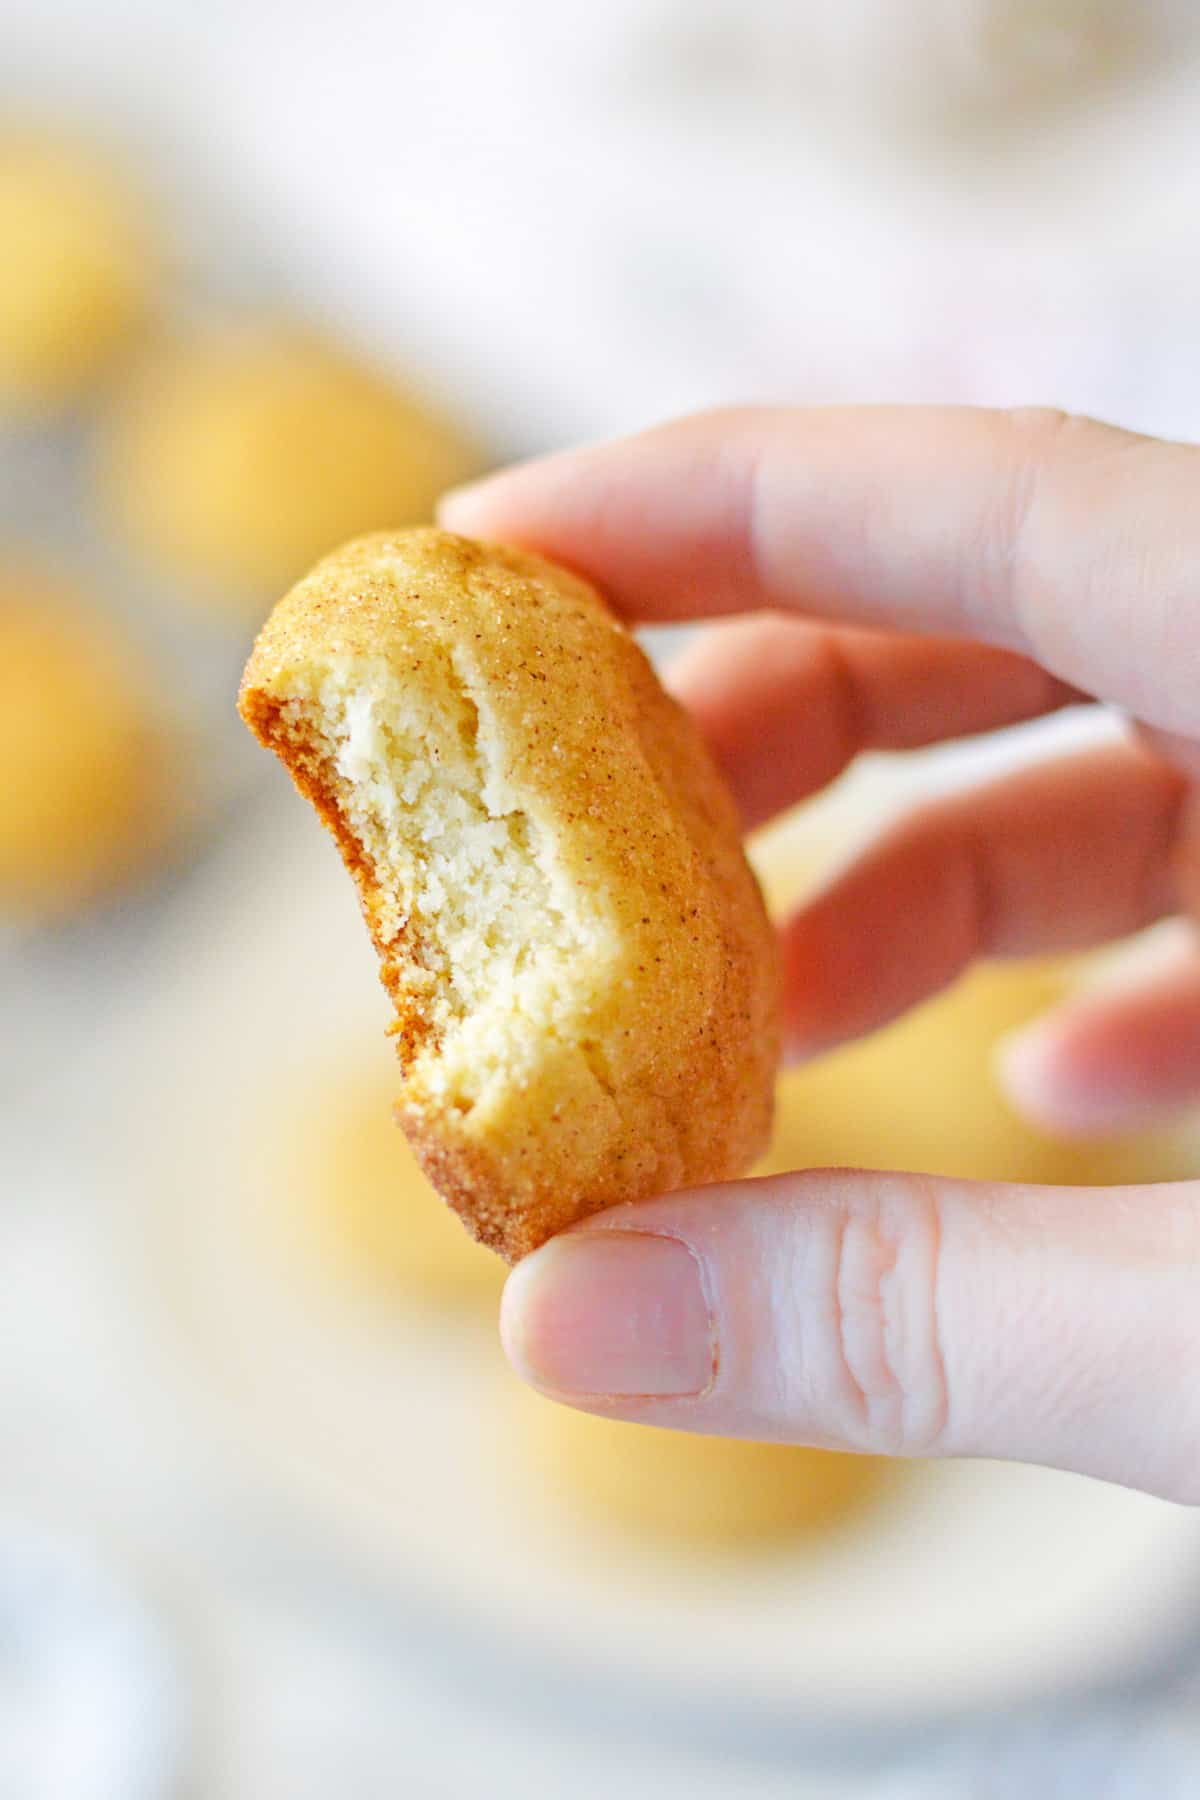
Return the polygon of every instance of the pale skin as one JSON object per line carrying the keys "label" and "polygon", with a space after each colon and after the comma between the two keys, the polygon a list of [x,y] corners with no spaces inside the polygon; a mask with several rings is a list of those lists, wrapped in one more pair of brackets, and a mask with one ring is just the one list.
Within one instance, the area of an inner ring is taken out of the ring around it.
{"label": "pale skin", "polygon": [[[1077,755],[916,810],[784,926],[785,1026],[792,1054],[807,1055],[872,1028],[942,986],[976,956],[1033,953],[1106,942],[1173,913],[1200,917],[1200,818],[1190,778],[1200,771],[1200,452],[1049,412],[891,408],[732,411],[702,415],[625,441],[529,463],[446,498],[441,521],[455,530],[528,544],[586,573],[630,621],[714,618],[672,677],[727,773],[750,826],[823,786],[862,749],[909,747],[1021,721],[1087,696],[1116,704],[1135,722],[1127,743]],[[597,1216],[524,1260],[506,1286],[501,1331],[516,1370],[541,1390],[584,1409],[683,1429],[901,1455],[1011,1457],[1082,1471],[1187,1502],[1200,1501],[1200,1182],[1107,1190],[1042,1189],[857,1172],[810,1171],[666,1197]],[[1138,988],[1076,1002],[1008,1047],[1002,1073],[1016,1102],[1046,1125],[1078,1133],[1138,1124],[1200,1098],[1200,951]]]}

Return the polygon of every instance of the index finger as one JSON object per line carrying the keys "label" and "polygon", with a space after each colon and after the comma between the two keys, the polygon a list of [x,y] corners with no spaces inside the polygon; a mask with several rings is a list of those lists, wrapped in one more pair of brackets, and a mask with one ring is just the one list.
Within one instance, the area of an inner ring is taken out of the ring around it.
{"label": "index finger", "polygon": [[634,437],[525,464],[446,498],[441,521],[458,531],[522,542],[574,567],[597,583],[629,618],[664,620],[777,608],[868,626],[975,639],[1018,651],[1068,683],[1126,707],[1152,725],[1190,735],[1200,732],[1200,690],[1193,675],[1200,634],[1200,451],[1046,411],[999,412],[967,408],[736,409],[699,415]]}

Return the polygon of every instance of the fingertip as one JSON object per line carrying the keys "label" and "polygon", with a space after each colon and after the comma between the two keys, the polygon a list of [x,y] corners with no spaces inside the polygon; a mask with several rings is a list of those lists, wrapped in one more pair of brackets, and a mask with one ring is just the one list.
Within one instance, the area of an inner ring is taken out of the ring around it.
{"label": "fingertip", "polygon": [[435,510],[435,521],[441,528],[467,536],[493,535],[489,522],[496,509],[497,492],[504,482],[506,475],[502,472],[449,489],[440,497]]}
{"label": "fingertip", "polygon": [[993,1056],[997,1078],[1009,1102],[1034,1127],[1050,1134],[1083,1139],[1109,1135],[1129,1122],[1120,1094],[1079,1067],[1073,1052],[1072,1036],[1064,1019],[1053,1015],[1009,1034],[998,1042]]}
{"label": "fingertip", "polygon": [[499,1326],[501,1344],[505,1355],[515,1374],[528,1385],[537,1387],[535,1367],[527,1342],[526,1320],[532,1309],[529,1304],[531,1289],[535,1295],[538,1276],[537,1259],[539,1252],[534,1251],[510,1270],[501,1295]]}
{"label": "fingertip", "polygon": [[1047,1100],[1054,1092],[1056,1047],[1054,1032],[1040,1022],[1031,1027],[1024,1027],[1007,1034],[996,1045],[993,1058],[997,1078],[1008,1100],[1029,1122],[1042,1127],[1057,1123],[1053,1103]]}
{"label": "fingertip", "polygon": [[437,524],[465,536],[515,544],[574,567],[580,562],[580,550],[603,536],[596,523],[595,495],[587,477],[589,452],[585,449],[551,453],[509,466],[443,493],[436,510]]}

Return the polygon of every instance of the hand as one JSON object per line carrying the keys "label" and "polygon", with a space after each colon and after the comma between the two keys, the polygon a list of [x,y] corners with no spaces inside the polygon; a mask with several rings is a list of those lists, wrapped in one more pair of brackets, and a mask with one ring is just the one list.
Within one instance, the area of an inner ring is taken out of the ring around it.
{"label": "hand", "polygon": [[[513,470],[447,498],[442,522],[457,530],[529,544],[585,572],[631,620],[715,617],[675,675],[753,825],[830,780],[860,749],[908,747],[1026,719],[1087,695],[1117,704],[1139,722],[1126,743],[1049,764],[919,810],[785,926],[786,1027],[794,1050],[806,1053],[870,1029],[949,981],[973,956],[1070,949],[1123,935],[1200,899],[1200,828],[1188,777],[1200,768],[1200,452],[1054,414],[921,409],[722,412]],[[850,1172],[812,1171],[669,1196],[597,1216],[528,1257],[508,1280],[501,1329],[516,1369],[544,1391],[587,1410],[686,1429],[884,1453],[1012,1457],[1085,1471],[1180,1499],[1200,1501],[1200,1182],[1089,1192]],[[1125,1124],[1200,1093],[1200,954],[1138,991],[1078,1002],[1017,1042],[1005,1067],[1011,1091],[1046,1123],[1079,1130]]]}

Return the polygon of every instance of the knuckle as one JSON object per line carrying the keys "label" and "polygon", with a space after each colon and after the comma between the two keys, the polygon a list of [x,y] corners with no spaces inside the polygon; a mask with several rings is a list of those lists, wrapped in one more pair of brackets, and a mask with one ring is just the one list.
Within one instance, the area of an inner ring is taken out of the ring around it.
{"label": "knuckle", "polygon": [[1009,616],[1028,639],[1032,626],[1028,616],[1031,599],[1039,593],[1037,540],[1040,509],[1048,475],[1071,440],[1099,432],[1101,428],[1081,416],[1049,407],[1020,407],[1002,413],[1000,434],[997,440],[999,478],[995,490],[995,502],[978,561],[985,610]]}
{"label": "knuckle", "polygon": [[1087,460],[1110,449],[1117,443],[1130,441],[1126,434],[1088,415],[1047,406],[1025,406],[1008,409],[1002,416],[1014,442],[1010,445],[1013,463],[1036,475],[1043,472],[1060,456],[1082,456]]}
{"label": "knuckle", "polygon": [[1078,428],[1085,422],[1079,416],[1062,409],[1049,406],[1018,406],[1007,409],[1005,415],[1013,429],[1027,438],[1040,441],[1056,437],[1064,431]]}
{"label": "knuckle", "polygon": [[[1155,1434],[1156,1442],[1139,1446],[1136,1483],[1162,1498],[1193,1507],[1200,1506],[1200,1425],[1195,1408],[1188,1397],[1182,1397],[1176,1412],[1176,1426],[1163,1443],[1164,1434]],[[1168,1392],[1173,1384],[1169,1374],[1164,1372],[1162,1387]]]}
{"label": "knuckle", "polygon": [[[1069,623],[1117,592],[1150,597],[1164,579],[1162,559],[1144,533],[1106,527],[1086,538],[1068,537],[1071,526],[1082,519],[1119,517],[1125,483],[1155,479],[1153,459],[1161,448],[1153,442],[1081,414],[1047,408],[1017,408],[1002,415],[997,443],[999,478],[981,557],[989,606],[1010,621],[1015,633],[1013,646],[1065,676],[1074,673],[1078,640]],[[1160,609],[1138,607],[1139,638],[1149,642]],[[1070,591],[1063,584],[1069,570]]]}
{"label": "knuckle", "polygon": [[[1200,1403],[1192,1376],[1200,1358],[1200,1189],[1191,1183],[1174,1208],[1178,1234],[1170,1298],[1164,1299],[1157,1310],[1158,1338],[1149,1363],[1151,1384],[1163,1406],[1143,1406],[1137,1411],[1151,1437],[1142,1450],[1142,1462],[1157,1477],[1144,1484],[1164,1498],[1194,1507],[1200,1505]],[[1162,1430],[1162,1409],[1170,1412],[1171,1429]]]}
{"label": "knuckle", "polygon": [[813,653],[823,677],[820,687],[829,713],[830,733],[839,761],[844,765],[868,745],[871,736],[864,710],[864,694],[841,634],[830,631],[822,633],[813,640]]}
{"label": "knuckle", "polygon": [[838,1436],[858,1448],[904,1455],[935,1453],[947,1434],[949,1399],[939,1324],[939,1277],[943,1218],[937,1182],[920,1176],[881,1177],[851,1196],[831,1221],[832,1253],[827,1260],[830,1393]]}
{"label": "knuckle", "polygon": [[1183,1466],[1170,1471],[1166,1480],[1151,1487],[1151,1491],[1157,1493],[1159,1497],[1191,1507],[1200,1507],[1200,1455],[1194,1451]]}

